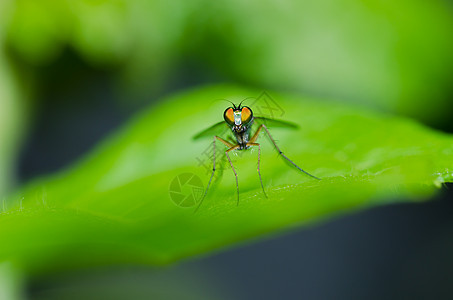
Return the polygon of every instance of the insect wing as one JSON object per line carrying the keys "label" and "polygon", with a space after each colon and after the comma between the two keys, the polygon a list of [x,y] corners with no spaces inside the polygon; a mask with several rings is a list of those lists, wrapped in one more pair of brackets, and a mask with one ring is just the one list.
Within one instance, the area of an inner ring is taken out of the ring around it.
{"label": "insect wing", "polygon": [[280,120],[266,118],[264,117],[254,117],[254,121],[259,127],[262,123],[263,124],[270,128],[280,127],[281,128],[285,128],[296,129],[300,127],[297,124]]}
{"label": "insect wing", "polygon": [[222,122],[217,123],[210,127],[200,132],[193,137],[194,140],[202,138],[217,136],[222,135],[226,132],[227,132],[231,131],[229,127],[226,123],[225,121],[220,121]]}

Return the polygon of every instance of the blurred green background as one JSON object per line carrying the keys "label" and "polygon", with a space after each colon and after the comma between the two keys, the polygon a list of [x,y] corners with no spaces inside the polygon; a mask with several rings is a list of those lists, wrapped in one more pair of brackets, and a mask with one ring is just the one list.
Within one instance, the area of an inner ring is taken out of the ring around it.
{"label": "blurred green background", "polygon": [[[410,117],[440,130],[453,131],[451,116],[453,109],[453,3],[446,0],[423,1],[419,0],[383,1],[378,0],[264,1],[173,1],[31,0],[0,0],[0,197],[5,195],[33,177],[61,169],[85,153],[104,136],[146,106],[153,105],[159,97],[187,88],[209,83],[226,82],[255,87],[262,90],[290,91],[314,98],[329,99]],[[35,133],[36,128],[46,131],[43,123],[54,133],[60,125],[63,132],[53,135],[54,143],[48,143]],[[86,146],[67,151],[60,143],[67,143],[69,149],[78,143]],[[61,112],[80,111],[76,117]],[[73,138],[57,139],[71,133]],[[57,157],[58,161],[48,162],[49,157]],[[71,126],[80,130],[64,131]]]}
{"label": "blurred green background", "polygon": [[[290,90],[317,97],[335,99],[414,117],[429,125],[448,130],[453,128],[450,121],[453,73],[452,4],[448,1],[400,1],[396,3],[375,0],[359,1],[350,0],[298,1],[171,1],[74,1],[46,0],[37,2],[29,0],[12,1],[2,0],[1,5],[1,102],[1,173],[2,190],[11,185],[21,135],[26,131],[49,90],[62,88],[53,85],[52,69],[68,52],[77,57],[79,63],[101,72],[107,72],[112,80],[115,98],[125,106],[138,104],[130,102],[147,101],[182,86],[190,86],[205,82],[233,82],[256,86],[265,89]],[[68,77],[67,89],[76,89],[78,82],[69,74],[57,74]]]}

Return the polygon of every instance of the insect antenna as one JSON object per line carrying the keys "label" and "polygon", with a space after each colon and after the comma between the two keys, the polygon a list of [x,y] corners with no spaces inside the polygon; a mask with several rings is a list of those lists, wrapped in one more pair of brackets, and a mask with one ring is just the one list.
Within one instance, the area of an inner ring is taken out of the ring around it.
{"label": "insect antenna", "polygon": [[248,97],[244,99],[243,99],[238,106],[238,108],[241,108],[241,106],[243,102],[248,100],[251,99],[257,99],[254,97]]}
{"label": "insect antenna", "polygon": [[234,109],[236,109],[236,106],[232,101],[222,98],[214,100],[217,101],[225,101],[231,103]]}

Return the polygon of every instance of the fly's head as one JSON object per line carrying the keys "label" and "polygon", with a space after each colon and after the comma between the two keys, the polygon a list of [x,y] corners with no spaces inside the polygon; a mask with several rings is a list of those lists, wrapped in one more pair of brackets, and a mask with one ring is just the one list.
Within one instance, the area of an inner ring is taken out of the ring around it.
{"label": "fly's head", "polygon": [[224,118],[225,120],[232,130],[238,133],[246,131],[251,125],[253,120],[253,112],[249,107],[245,106],[241,106],[241,103],[237,106],[233,104],[233,106],[226,109],[224,113]]}

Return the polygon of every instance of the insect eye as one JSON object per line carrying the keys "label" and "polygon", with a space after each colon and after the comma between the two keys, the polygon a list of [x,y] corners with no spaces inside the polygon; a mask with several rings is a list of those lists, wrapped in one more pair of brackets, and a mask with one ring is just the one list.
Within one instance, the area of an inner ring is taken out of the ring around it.
{"label": "insect eye", "polygon": [[227,108],[224,113],[224,118],[227,123],[231,125],[234,125],[234,112],[233,108],[229,107],[231,108]]}
{"label": "insect eye", "polygon": [[241,118],[243,123],[247,123],[250,122],[253,116],[253,114],[250,108],[245,106],[242,109]]}

